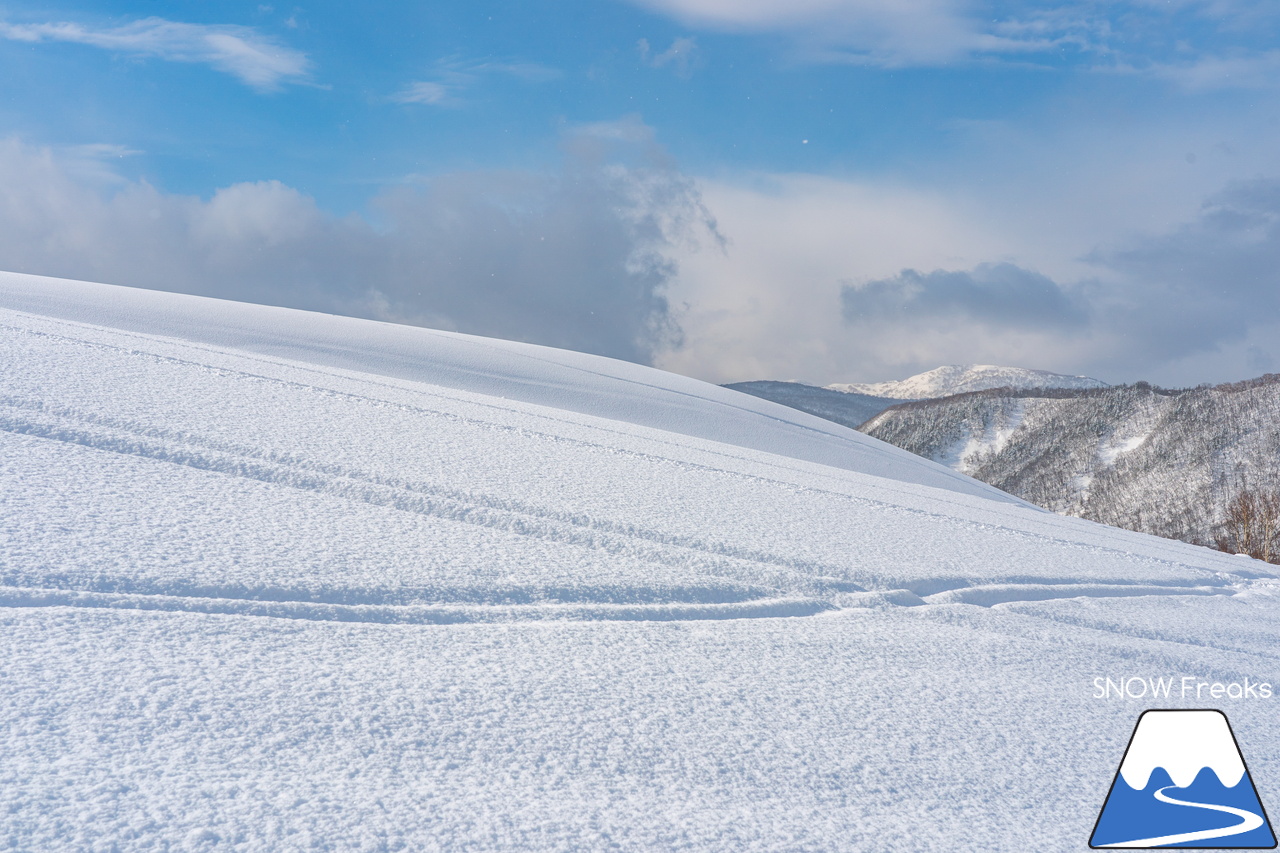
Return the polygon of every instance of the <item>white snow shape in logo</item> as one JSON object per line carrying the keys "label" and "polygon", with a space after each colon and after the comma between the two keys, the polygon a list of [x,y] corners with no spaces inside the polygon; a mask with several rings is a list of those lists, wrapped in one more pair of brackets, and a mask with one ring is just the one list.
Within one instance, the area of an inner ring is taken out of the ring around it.
{"label": "white snow shape in logo", "polygon": [[1197,711],[1148,712],[1142,716],[1120,770],[1125,782],[1135,790],[1143,790],[1156,766],[1164,767],[1177,787],[1189,787],[1203,768],[1211,768],[1225,787],[1234,787],[1247,772],[1224,715],[1216,710]]}

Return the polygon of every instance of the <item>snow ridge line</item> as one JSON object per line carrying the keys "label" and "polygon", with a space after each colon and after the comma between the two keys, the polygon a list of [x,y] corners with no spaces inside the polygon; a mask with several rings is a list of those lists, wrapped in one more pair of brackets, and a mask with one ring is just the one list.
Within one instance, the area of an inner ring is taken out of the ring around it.
{"label": "snow ridge line", "polygon": [[318,621],[407,625],[452,625],[456,624],[533,621],[680,621],[804,617],[835,609],[831,602],[803,597],[762,599],[750,602],[719,604],[550,604],[528,605],[346,605],[309,602],[280,602],[160,595],[119,594],[36,588],[0,587],[0,608],[61,607],[196,613]]}
{"label": "snow ridge line", "polygon": [[[798,592],[856,592],[865,589],[863,585],[831,576],[845,569],[805,560],[799,560],[629,525],[622,525],[577,513],[561,513],[482,495],[466,494],[335,465],[265,453],[189,436],[165,436],[161,430],[109,423],[104,418],[76,417],[83,423],[71,425],[57,422],[75,416],[39,404],[16,405],[14,400],[0,399],[0,404],[54,416],[45,420],[0,414],[0,430],[224,474],[370,504],[597,550],[666,565],[680,565],[690,570]],[[672,559],[671,548],[683,552],[678,560]]]}

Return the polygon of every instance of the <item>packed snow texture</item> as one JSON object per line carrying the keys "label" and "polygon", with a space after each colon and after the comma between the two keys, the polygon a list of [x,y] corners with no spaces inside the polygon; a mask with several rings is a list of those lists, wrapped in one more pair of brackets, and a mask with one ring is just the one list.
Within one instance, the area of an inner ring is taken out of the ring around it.
{"label": "packed snow texture", "polygon": [[[1143,702],[1093,699],[1096,676],[1187,674],[1218,680],[1280,681],[1273,639],[1280,617],[1275,567],[1051,514],[856,432],[749,396],[630,364],[518,344],[260,306],[0,274],[0,850],[435,850],[588,849],[961,851],[1082,850]],[[1265,804],[1280,799],[1280,744],[1271,703],[1253,699],[1227,709]]]}
{"label": "packed snow texture", "polygon": [[947,365],[902,380],[864,384],[835,384],[827,386],[830,390],[906,400],[935,398],[964,393],[1001,388],[1022,390],[1040,388],[1079,389],[1108,387],[1106,383],[1088,377],[1057,374],[1048,371],[990,365]]}

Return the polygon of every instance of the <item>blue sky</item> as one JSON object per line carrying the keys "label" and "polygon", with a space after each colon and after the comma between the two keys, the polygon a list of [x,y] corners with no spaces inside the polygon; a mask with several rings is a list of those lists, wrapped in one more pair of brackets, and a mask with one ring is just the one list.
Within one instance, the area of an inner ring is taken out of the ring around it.
{"label": "blue sky", "polygon": [[1171,385],[1242,378],[1272,369],[1280,355],[1279,194],[1280,6],[1242,0],[1147,0],[1039,3],[956,0],[596,0],[592,2],[383,4],[372,13],[348,3],[10,3],[0,6],[0,140],[0,267],[270,302],[529,340],[632,358],[716,381],[782,377],[820,383],[895,378],[942,363],[995,362]]}

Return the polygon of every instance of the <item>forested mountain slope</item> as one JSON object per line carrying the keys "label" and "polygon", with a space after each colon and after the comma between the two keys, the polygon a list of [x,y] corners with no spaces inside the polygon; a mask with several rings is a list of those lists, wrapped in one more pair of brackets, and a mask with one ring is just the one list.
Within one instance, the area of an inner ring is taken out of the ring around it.
{"label": "forested mountain slope", "polygon": [[1210,542],[1224,519],[1227,504],[1244,488],[1280,489],[1280,375],[1271,374],[1249,381],[1181,391],[1160,390],[1145,383],[1092,390],[993,390],[898,405],[869,420],[861,429],[868,434],[946,465],[1046,508],[1116,526],[1187,541]]}

